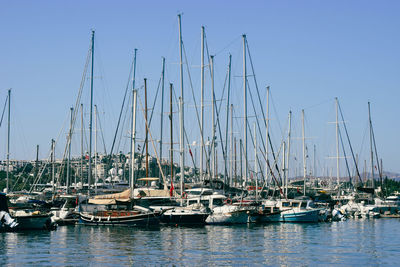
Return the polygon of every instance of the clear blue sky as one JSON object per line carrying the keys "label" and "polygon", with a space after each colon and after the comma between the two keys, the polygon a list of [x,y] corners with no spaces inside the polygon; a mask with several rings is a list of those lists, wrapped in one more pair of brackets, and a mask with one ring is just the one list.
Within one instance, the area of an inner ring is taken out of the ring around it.
{"label": "clear blue sky", "polygon": [[[90,41],[91,29],[96,29],[95,102],[99,107],[106,145],[109,150],[129,72],[134,48],[138,48],[138,87],[142,86],[144,77],[148,78],[151,104],[161,71],[161,57],[165,57],[167,70],[166,83],[173,82],[178,92],[178,32],[177,13],[183,13],[183,38],[194,87],[199,100],[200,72],[200,27],[205,26],[210,53],[215,55],[216,94],[220,98],[226,73],[228,54],[232,53],[232,101],[237,106],[235,114],[242,117],[242,58],[241,35],[246,33],[261,95],[265,101],[265,86],[270,85],[274,108],[271,105],[271,120],[272,134],[276,147],[281,143],[281,132],[286,129],[288,111],[293,111],[293,137],[301,136],[300,113],[305,108],[306,118],[306,132],[310,158],[312,147],[316,145],[320,170],[333,167],[335,162],[327,158],[335,154],[335,139],[334,125],[327,123],[335,120],[334,96],[340,100],[355,151],[360,154],[360,160],[368,160],[367,102],[371,100],[373,121],[379,155],[383,160],[385,170],[400,172],[399,155],[400,141],[398,137],[399,130],[400,38],[400,3],[396,1],[7,1],[1,0],[0,6],[0,104],[2,110],[8,87],[12,89],[12,132],[11,159],[34,159],[36,144],[40,145],[40,158],[47,158],[51,138],[59,138],[57,153],[61,158],[65,142],[69,108],[74,105],[79,86]],[[185,73],[185,102],[187,106],[187,130],[191,140],[199,140],[190,87]],[[293,166],[298,167],[301,163],[300,140],[293,138]],[[0,157],[5,159],[6,151],[5,121],[0,130]],[[159,103],[154,114],[153,138],[159,138]],[[119,150],[128,151],[125,129]],[[74,154],[79,154],[79,135],[75,135]],[[82,101],[87,109],[89,95],[86,89]],[[236,123],[238,139],[243,126],[239,119]],[[206,88],[210,88],[208,74]],[[143,136],[143,131],[139,130],[139,138]],[[249,105],[249,115],[254,115]],[[143,89],[139,94],[143,100]],[[170,138],[167,131],[164,138]]]}

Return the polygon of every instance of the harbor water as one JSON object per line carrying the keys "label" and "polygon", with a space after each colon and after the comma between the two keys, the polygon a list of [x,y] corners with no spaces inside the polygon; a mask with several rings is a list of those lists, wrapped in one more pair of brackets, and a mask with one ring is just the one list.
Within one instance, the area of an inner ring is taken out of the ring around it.
{"label": "harbor water", "polygon": [[0,266],[19,266],[23,265],[46,266],[133,266],[173,265],[178,266],[242,265],[273,266],[304,266],[327,265],[350,266],[397,266],[400,262],[400,247],[398,243],[400,239],[400,219],[367,219],[365,220],[350,220],[341,222],[306,224],[280,223],[257,225],[184,227],[170,227],[162,226],[154,228],[114,227],[93,227],[80,225],[72,226],[61,226],[55,231],[45,231],[10,233],[0,233]]}

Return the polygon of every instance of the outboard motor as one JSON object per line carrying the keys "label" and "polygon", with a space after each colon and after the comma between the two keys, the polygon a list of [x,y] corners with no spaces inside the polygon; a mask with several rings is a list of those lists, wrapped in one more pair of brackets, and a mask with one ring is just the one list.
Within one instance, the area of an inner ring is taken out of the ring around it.
{"label": "outboard motor", "polygon": [[0,194],[0,225],[1,229],[3,226],[10,228],[15,228],[19,224],[10,216],[7,202],[7,198],[5,194],[1,193]]}

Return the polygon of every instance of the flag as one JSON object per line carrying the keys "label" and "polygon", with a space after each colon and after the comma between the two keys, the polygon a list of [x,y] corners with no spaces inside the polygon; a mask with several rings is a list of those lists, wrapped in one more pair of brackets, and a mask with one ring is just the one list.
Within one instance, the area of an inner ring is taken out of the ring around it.
{"label": "flag", "polygon": [[89,160],[89,156],[87,155],[85,155],[85,159],[88,160]]}
{"label": "flag", "polygon": [[170,193],[171,198],[173,195],[174,187],[172,179],[171,180]]}
{"label": "flag", "polygon": [[192,158],[193,158],[193,155],[191,149],[189,147],[189,152]]}

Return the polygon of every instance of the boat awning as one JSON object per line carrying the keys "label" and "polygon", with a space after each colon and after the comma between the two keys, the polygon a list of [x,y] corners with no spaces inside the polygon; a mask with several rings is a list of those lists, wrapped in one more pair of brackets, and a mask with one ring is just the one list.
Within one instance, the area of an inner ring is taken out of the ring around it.
{"label": "boat awning", "polygon": [[93,199],[112,199],[120,201],[123,201],[125,199],[129,200],[131,195],[131,189],[128,189],[124,191],[123,192],[111,194],[99,195],[93,197]]}
{"label": "boat awning", "polygon": [[116,200],[114,199],[89,199],[88,203],[90,204],[103,205],[109,205],[116,204]]}

